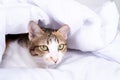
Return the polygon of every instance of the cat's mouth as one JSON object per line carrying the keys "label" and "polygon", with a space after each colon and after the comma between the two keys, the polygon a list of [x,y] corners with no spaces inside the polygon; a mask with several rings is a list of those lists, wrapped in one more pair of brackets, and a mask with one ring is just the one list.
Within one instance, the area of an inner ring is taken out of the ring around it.
{"label": "cat's mouth", "polygon": [[38,64],[46,65],[47,66],[51,66],[59,64],[60,60],[61,59],[50,57],[45,58],[41,57],[35,56],[33,57],[35,62]]}
{"label": "cat's mouth", "polygon": [[48,58],[47,58],[44,60],[47,66],[48,65],[57,65],[59,63],[59,59],[57,58],[50,57]]}

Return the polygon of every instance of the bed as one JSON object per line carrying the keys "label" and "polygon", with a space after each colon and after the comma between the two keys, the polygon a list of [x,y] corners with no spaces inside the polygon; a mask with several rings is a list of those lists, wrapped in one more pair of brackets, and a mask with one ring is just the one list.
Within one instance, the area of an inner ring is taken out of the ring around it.
{"label": "bed", "polygon": [[119,21],[119,14],[116,5],[113,1],[108,1],[106,2],[95,11],[84,5],[77,2],[73,0],[19,0],[1,0],[0,3],[0,60],[2,60],[3,53],[5,48],[5,35],[8,34],[12,34],[25,33],[29,31],[27,30],[28,22],[31,20],[38,21],[36,20],[41,19],[46,25],[49,24],[51,25],[47,27],[54,28],[58,28],[60,24],[61,25],[63,24],[67,24],[69,25],[71,29],[68,40],[68,51],[60,65],[55,67],[54,69],[30,68],[0,68],[0,80],[120,80],[120,42]]}

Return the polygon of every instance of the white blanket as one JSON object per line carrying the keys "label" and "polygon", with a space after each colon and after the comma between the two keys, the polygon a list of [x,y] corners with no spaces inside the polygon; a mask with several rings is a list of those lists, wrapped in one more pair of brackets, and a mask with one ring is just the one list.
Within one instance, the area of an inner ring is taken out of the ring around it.
{"label": "white blanket", "polygon": [[47,69],[31,68],[14,68],[0,69],[0,80],[120,80],[120,69],[119,71],[120,65],[118,63],[106,60],[102,58],[94,56],[95,55],[91,55],[88,53],[82,53],[79,51],[69,51],[67,56],[64,58],[67,59],[63,61],[63,62],[58,68],[54,69]]}
{"label": "white blanket", "polygon": [[[67,24],[70,26],[71,30],[68,41],[68,47],[74,50],[69,50],[65,58],[60,66],[59,66],[55,69],[37,69],[39,68],[34,69],[14,68],[0,69],[0,80],[27,80],[79,80],[120,80],[120,69],[119,71],[120,65],[120,53],[119,55],[120,49],[120,42],[119,44],[120,37],[118,27],[119,15],[116,6],[113,2],[106,2],[100,9],[97,13],[93,12],[92,10],[88,8],[84,5],[78,3],[73,0],[1,0],[0,3],[0,60],[2,56],[4,51],[5,43],[5,39],[4,38],[5,34],[12,34],[23,33],[27,32],[27,27],[29,20],[33,20],[37,21],[39,19],[43,20],[46,24],[53,23],[48,27],[53,28],[57,28],[60,26],[58,25]],[[76,50],[81,50],[86,52],[84,53]],[[85,51],[90,51],[92,52],[88,53]]]}

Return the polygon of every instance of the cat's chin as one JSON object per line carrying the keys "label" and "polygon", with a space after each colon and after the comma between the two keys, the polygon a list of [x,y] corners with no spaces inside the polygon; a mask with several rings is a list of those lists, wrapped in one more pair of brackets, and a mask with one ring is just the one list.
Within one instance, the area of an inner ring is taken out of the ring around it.
{"label": "cat's chin", "polygon": [[38,63],[38,67],[43,68],[57,68],[55,67],[59,64],[44,64]]}
{"label": "cat's chin", "polygon": [[37,66],[41,68],[56,68],[56,66],[60,63],[54,63],[50,62],[52,63],[47,63],[43,61],[38,61],[40,62],[36,61]]}
{"label": "cat's chin", "polygon": [[56,64],[51,64],[45,66],[48,68],[58,68],[56,67],[60,64],[58,63]]}
{"label": "cat's chin", "polygon": [[55,63],[51,63],[50,65],[50,63],[45,65],[47,66],[45,67],[50,68],[57,68],[57,66],[61,63],[59,62]]}

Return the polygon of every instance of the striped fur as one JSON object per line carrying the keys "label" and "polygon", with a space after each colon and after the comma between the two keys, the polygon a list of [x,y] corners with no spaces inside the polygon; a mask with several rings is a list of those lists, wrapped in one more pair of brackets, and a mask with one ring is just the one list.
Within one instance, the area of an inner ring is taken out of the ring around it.
{"label": "striped fur", "polygon": [[[7,46],[5,53],[3,57],[3,61],[2,62],[1,67],[38,67],[49,66],[58,64],[62,59],[67,50],[67,34],[69,31],[69,27],[67,25],[63,25],[60,29],[56,30],[50,29],[41,28],[38,24],[33,21],[30,21],[29,26],[28,28],[29,32],[25,34],[9,35],[8,34],[6,38]],[[24,50],[25,51],[20,51],[20,50]],[[15,64],[19,64],[19,65],[15,65]],[[16,55],[17,57],[17,58],[15,57]],[[11,56],[13,57],[8,57]],[[20,59],[21,56],[21,61]],[[12,61],[12,65],[11,63]],[[20,64],[19,63],[20,61]]]}

